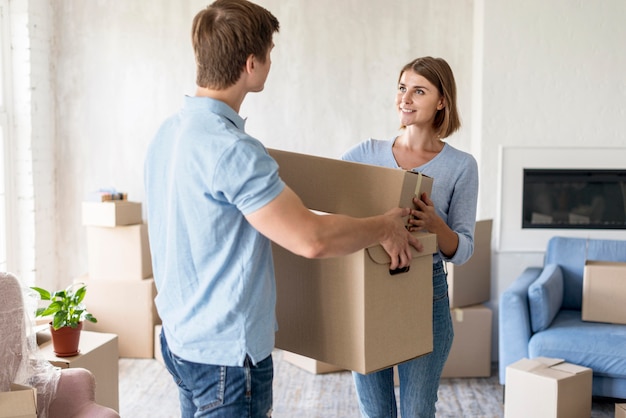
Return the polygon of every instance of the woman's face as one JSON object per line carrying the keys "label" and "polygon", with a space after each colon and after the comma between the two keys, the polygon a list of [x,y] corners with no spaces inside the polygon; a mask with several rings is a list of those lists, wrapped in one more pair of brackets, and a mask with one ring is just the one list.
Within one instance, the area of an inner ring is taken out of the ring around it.
{"label": "woman's face", "polygon": [[411,70],[407,70],[401,75],[396,96],[396,105],[402,126],[432,126],[436,112],[444,107],[443,102],[443,98],[440,94],[437,88],[424,77]]}

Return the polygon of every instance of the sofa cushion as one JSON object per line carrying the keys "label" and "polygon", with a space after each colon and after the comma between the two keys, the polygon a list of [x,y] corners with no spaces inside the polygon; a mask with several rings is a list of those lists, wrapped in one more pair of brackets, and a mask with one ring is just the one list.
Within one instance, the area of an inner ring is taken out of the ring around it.
{"label": "sofa cushion", "polygon": [[546,330],[533,335],[529,343],[529,356],[532,358],[540,356],[563,359],[568,362],[575,364],[592,368],[595,376],[604,376],[614,378],[626,378],[626,325],[600,323],[581,321],[581,311],[571,310],[562,310],[555,318],[551,326]]}
{"label": "sofa cushion", "polygon": [[561,307],[563,295],[563,278],[561,270],[559,266],[555,264],[550,264],[545,266],[541,274],[528,288],[528,299],[532,332],[538,332],[544,330],[549,327]]}

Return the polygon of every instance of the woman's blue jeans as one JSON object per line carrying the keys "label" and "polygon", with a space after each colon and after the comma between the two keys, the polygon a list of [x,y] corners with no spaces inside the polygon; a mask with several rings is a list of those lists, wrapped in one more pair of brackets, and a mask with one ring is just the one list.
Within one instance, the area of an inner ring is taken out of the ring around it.
{"label": "woman's blue jeans", "polygon": [[161,332],[161,348],[165,364],[178,387],[181,412],[181,418],[198,418],[202,417],[221,418],[267,418],[272,416],[272,401],[273,363],[271,355],[256,365],[252,365],[251,361],[247,356],[243,367],[236,367],[202,364],[185,361],[169,351],[165,335]]}
{"label": "woman's blue jeans", "polygon": [[[400,402],[401,416],[408,418],[435,418],[435,407],[440,377],[451,347],[453,339],[453,331],[448,298],[447,275],[441,262],[433,264],[433,352],[410,361],[398,365],[400,388]],[[363,418],[397,418],[397,407],[394,389],[393,368],[388,368],[380,371],[365,375],[353,372],[360,410]]]}

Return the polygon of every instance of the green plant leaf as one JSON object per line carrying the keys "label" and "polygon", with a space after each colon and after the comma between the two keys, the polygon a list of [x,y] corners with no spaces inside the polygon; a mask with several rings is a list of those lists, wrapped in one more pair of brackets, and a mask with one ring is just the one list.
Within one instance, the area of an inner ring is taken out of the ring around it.
{"label": "green plant leaf", "polygon": [[62,327],[71,325],[71,323],[67,321],[66,315],[67,313],[63,311],[59,311],[54,315],[52,323],[53,323],[53,328],[56,329],[62,328]]}
{"label": "green plant leaf", "polygon": [[37,287],[31,287],[31,289],[35,290],[39,294],[41,299],[44,300],[51,300],[51,297],[50,292],[44,289]]}
{"label": "green plant leaf", "polygon": [[46,316],[54,314],[56,314],[61,310],[63,309],[63,303],[59,301],[55,301],[51,303],[50,304],[50,305],[41,312],[40,312],[38,316]]}
{"label": "green plant leaf", "polygon": [[78,304],[84,299],[86,292],[86,286],[83,286],[76,290],[74,300],[75,303]]}

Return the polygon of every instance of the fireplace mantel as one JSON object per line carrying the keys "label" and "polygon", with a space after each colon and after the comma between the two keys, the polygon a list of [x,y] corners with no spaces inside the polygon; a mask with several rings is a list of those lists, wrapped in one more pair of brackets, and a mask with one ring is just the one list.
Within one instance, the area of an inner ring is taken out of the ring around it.
{"label": "fireplace mantel", "polygon": [[557,235],[575,237],[581,237],[615,239],[626,239],[626,230],[620,229],[522,228],[523,173],[525,169],[593,169],[622,170],[626,169],[626,148],[589,148],[585,147],[573,148],[539,147],[504,147],[500,147],[499,174],[498,180],[499,184],[498,208],[496,228],[496,247],[499,252],[543,252],[550,237]]}

